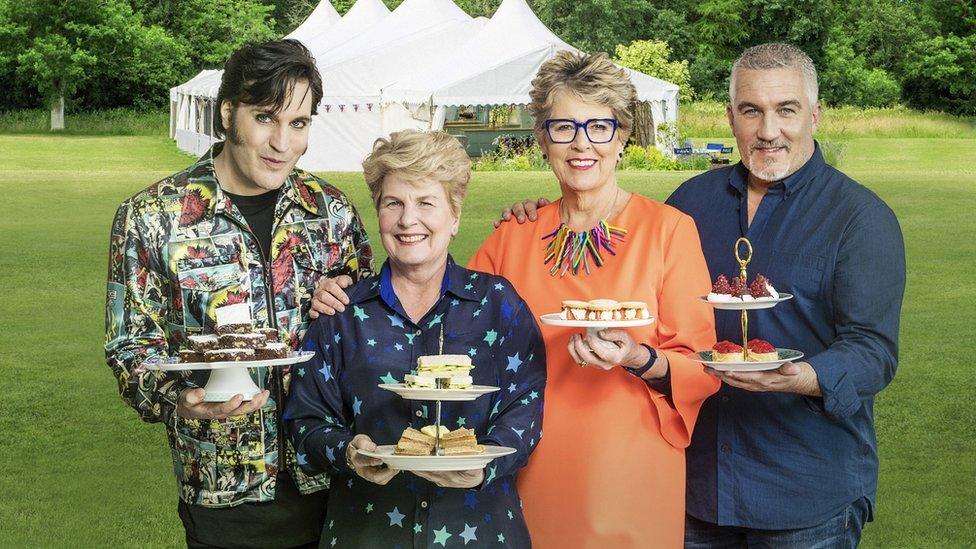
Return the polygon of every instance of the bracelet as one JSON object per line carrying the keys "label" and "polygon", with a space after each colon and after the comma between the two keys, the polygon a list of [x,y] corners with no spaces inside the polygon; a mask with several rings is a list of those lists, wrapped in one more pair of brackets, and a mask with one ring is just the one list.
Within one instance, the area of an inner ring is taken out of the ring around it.
{"label": "bracelet", "polygon": [[644,347],[649,351],[650,358],[645,365],[637,369],[627,369],[629,373],[634,375],[639,378],[643,378],[644,374],[653,367],[658,357],[657,353],[655,349],[645,344],[640,344]]}

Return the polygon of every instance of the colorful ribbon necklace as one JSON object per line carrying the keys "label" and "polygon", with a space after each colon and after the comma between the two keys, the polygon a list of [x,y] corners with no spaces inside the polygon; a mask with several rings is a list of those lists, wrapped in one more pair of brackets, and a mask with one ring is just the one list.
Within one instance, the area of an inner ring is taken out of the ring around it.
{"label": "colorful ribbon necklace", "polygon": [[594,227],[587,231],[575,232],[560,220],[560,225],[556,230],[543,237],[542,240],[551,240],[546,247],[545,265],[553,262],[550,272],[550,276],[564,276],[568,271],[577,276],[581,269],[590,274],[590,262],[599,268],[606,262],[601,250],[615,256],[614,244],[624,241],[627,230],[609,224],[606,219],[612,211],[617,195],[615,194],[607,215]]}

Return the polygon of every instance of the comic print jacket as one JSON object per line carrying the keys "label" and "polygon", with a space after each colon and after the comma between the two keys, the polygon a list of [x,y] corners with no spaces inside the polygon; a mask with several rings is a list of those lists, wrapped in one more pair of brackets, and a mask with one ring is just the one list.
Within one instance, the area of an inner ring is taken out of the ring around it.
{"label": "comic print jacket", "polygon": [[255,327],[277,327],[295,349],[306,331],[312,294],[319,276],[351,275],[354,280],[373,275],[372,250],[355,208],[340,191],[311,174],[295,169],[284,183],[275,208],[270,268],[265,267],[257,238],[251,233],[243,216],[216,182],[213,161],[223,145],[218,144],[188,169],[160,181],[121,203],[112,225],[106,307],[106,359],[118,382],[120,395],[145,421],[165,423],[182,501],[209,507],[230,507],[242,503],[274,500],[275,477],[281,467],[289,470],[303,494],[328,487],[327,475],[308,476],[296,465],[292,448],[281,433],[279,405],[288,389],[291,369],[249,369],[259,387],[270,389],[271,397],[260,411],[224,420],[187,420],[174,413],[180,392],[206,383],[207,372],[134,372],[150,356],[174,356],[187,336],[215,332],[215,309],[226,304],[249,302]]}

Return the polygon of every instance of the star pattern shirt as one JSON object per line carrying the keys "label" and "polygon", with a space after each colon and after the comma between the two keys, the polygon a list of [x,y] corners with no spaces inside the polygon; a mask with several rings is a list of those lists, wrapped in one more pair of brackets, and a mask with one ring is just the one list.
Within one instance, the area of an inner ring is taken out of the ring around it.
{"label": "star pattern shirt", "polygon": [[[285,416],[287,429],[297,450],[299,462],[308,473],[328,471],[333,477],[322,544],[337,547],[449,547],[497,545],[528,548],[530,542],[514,480],[540,439],[546,373],[544,344],[531,311],[505,278],[460,268],[449,257],[439,300],[416,324],[407,317],[392,288],[389,262],[380,273],[349,288],[347,311],[331,317],[321,316],[308,332],[302,347],[315,353],[315,357],[296,371]],[[488,463],[483,484],[475,489],[442,489],[408,472],[401,472],[383,487],[360,478],[346,465],[346,447],[355,434],[366,434],[378,445],[395,444],[406,427],[420,428],[434,423],[435,402],[407,400],[377,385],[402,382],[421,355],[466,354],[472,358],[474,384],[496,386],[502,389],[467,402],[442,402],[441,422],[452,430],[463,426],[474,430],[479,443],[516,448],[516,453]]]}

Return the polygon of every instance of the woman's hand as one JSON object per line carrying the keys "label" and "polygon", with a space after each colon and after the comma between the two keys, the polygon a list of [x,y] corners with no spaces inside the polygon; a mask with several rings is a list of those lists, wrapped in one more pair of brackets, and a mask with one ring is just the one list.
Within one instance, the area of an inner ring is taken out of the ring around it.
{"label": "woman's hand", "polygon": [[484,469],[474,469],[476,470],[458,471],[413,471],[414,474],[440,487],[447,488],[460,488],[464,489],[478,487],[485,479]]}
{"label": "woman's hand", "polygon": [[338,312],[343,312],[349,301],[348,296],[343,290],[353,283],[352,278],[346,275],[342,275],[332,278],[323,276],[319,279],[313,294],[309,316],[314,319],[321,314],[325,314],[330,316],[334,315]]}
{"label": "woman's hand", "polygon": [[571,356],[579,365],[584,367],[591,366],[607,370],[611,369],[618,365],[632,369],[643,367],[651,357],[647,349],[633,340],[626,331],[618,329],[605,329],[598,333],[599,337],[589,336],[584,337],[579,334],[575,334],[569,339],[568,349]]}
{"label": "woman's hand", "polygon": [[359,434],[352,439],[347,447],[346,454],[347,463],[354,471],[358,475],[364,479],[379,485],[385,485],[395,476],[399,473],[399,470],[389,468],[380,459],[370,457],[360,454],[358,450],[375,451],[376,445],[367,435]]}

